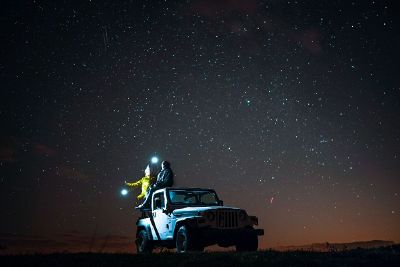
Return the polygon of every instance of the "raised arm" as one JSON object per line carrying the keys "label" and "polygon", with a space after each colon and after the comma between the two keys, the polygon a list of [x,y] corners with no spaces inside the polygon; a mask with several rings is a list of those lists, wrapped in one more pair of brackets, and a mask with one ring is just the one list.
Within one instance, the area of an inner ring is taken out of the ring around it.
{"label": "raised arm", "polygon": [[125,184],[130,187],[134,187],[139,186],[142,184],[143,180],[143,178],[139,179],[138,181],[134,182],[126,182],[125,180]]}

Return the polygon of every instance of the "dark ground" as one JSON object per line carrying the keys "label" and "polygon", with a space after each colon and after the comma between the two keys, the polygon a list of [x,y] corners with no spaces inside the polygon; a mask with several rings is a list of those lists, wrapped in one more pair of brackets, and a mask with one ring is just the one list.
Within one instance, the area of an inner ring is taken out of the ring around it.
{"label": "dark ground", "polygon": [[288,252],[262,251],[251,253],[220,252],[210,253],[177,254],[175,253],[162,253],[147,255],[119,254],[103,254],[89,253],[67,254],[34,255],[0,256],[0,266],[131,266],[151,266],[153,267],[160,266],[164,267],[169,266],[203,266],[203,267],[216,266],[320,266],[400,266],[400,246],[395,246],[376,249],[359,249],[341,252],[327,252],[329,253],[300,251]]}

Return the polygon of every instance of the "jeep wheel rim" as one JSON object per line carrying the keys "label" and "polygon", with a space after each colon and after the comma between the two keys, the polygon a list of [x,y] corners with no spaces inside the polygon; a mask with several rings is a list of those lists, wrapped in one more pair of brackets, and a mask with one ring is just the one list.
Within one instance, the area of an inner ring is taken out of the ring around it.
{"label": "jeep wheel rim", "polygon": [[186,243],[186,239],[184,235],[182,234],[178,234],[177,239],[177,245],[179,246],[177,246],[179,250],[184,252],[185,250]]}
{"label": "jeep wheel rim", "polygon": [[144,249],[144,240],[142,236],[139,236],[136,243],[139,249],[139,251],[143,251]]}

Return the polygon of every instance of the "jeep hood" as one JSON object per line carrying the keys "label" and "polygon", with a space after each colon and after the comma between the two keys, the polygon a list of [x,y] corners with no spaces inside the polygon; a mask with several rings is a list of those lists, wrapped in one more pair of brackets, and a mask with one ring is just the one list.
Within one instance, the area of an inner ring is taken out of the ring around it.
{"label": "jeep hood", "polygon": [[175,215],[180,216],[186,215],[184,216],[191,215],[196,215],[201,212],[217,210],[242,210],[240,209],[235,207],[221,206],[209,206],[205,207],[188,207],[175,209],[172,213]]}

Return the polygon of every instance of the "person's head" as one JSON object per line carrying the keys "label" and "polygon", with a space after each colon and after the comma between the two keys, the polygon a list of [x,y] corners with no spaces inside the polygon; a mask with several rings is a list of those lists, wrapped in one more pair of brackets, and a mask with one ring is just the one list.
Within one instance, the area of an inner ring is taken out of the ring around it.
{"label": "person's head", "polygon": [[170,168],[170,163],[167,161],[163,161],[161,164],[162,169],[169,168]]}
{"label": "person's head", "polygon": [[145,174],[145,176],[150,176],[151,172],[150,171],[150,167],[148,164],[144,172]]}

